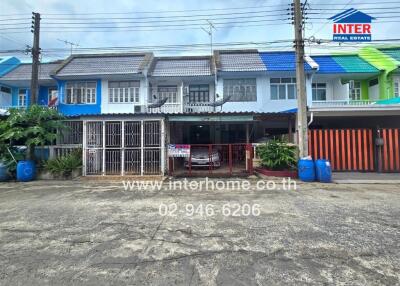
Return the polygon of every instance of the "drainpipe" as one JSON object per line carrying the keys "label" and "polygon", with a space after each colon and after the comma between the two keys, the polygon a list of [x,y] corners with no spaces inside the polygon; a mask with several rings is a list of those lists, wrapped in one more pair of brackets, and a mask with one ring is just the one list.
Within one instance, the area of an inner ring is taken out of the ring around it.
{"label": "drainpipe", "polygon": [[315,113],[311,112],[310,117],[310,121],[308,122],[308,126],[310,126],[313,122],[314,114]]}

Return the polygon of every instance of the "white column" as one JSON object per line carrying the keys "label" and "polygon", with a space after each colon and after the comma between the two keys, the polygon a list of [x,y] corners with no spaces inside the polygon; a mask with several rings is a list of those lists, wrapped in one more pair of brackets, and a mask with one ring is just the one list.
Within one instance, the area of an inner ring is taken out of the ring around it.
{"label": "white column", "polygon": [[184,111],[184,103],[183,99],[184,89],[184,85],[183,81],[181,81],[181,85],[180,90],[181,96],[180,94],[181,99],[180,101],[181,103],[180,110],[182,114]]}
{"label": "white column", "polygon": [[83,121],[83,131],[82,152],[82,164],[83,162],[82,171],[82,175],[85,176],[86,176],[86,168],[87,160],[86,156],[87,150],[87,122],[85,121]]}
{"label": "white column", "polygon": [[144,173],[144,122],[145,121],[141,120],[141,174],[143,177]]}
{"label": "white column", "polygon": [[165,124],[164,126],[165,122],[163,118],[161,121],[161,151],[161,171],[163,176],[164,176],[165,170]]}
{"label": "white column", "polygon": [[106,152],[105,143],[106,137],[105,133],[106,130],[105,125],[105,121],[102,121],[102,131],[103,129],[102,136],[102,169],[102,175],[104,176],[106,173]]}
{"label": "white column", "polygon": [[124,128],[125,126],[125,121],[122,121],[121,124],[121,175],[124,176],[125,174],[125,140],[125,132]]}

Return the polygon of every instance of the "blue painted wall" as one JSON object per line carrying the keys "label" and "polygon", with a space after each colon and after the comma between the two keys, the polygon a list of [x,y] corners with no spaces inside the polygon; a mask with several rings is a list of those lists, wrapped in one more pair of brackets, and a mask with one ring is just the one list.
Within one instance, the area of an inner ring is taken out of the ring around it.
{"label": "blue painted wall", "polygon": [[[101,80],[99,79],[95,80],[93,79],[84,80],[68,81],[57,80],[58,86],[59,107],[58,110],[63,114],[67,116],[78,115],[90,115],[101,114]],[[65,91],[65,87],[67,82],[81,82],[84,81],[96,81],[96,104],[64,104]]]}
{"label": "blue painted wall", "polygon": [[15,57],[10,57],[0,60],[0,76],[2,76],[4,75],[16,67],[20,64],[20,60],[19,60]]}
{"label": "blue painted wall", "polygon": [[52,88],[57,88],[57,86],[40,86],[39,89],[38,104],[41,105],[47,106],[48,105],[49,93],[49,89]]}

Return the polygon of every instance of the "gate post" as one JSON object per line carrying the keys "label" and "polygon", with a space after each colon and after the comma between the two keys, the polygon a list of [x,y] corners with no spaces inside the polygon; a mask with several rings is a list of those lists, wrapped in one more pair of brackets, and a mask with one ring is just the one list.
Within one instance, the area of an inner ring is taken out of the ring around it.
{"label": "gate post", "polygon": [[247,170],[250,175],[254,174],[253,173],[253,162],[252,145],[250,144],[246,144],[246,152],[247,166]]}
{"label": "gate post", "polygon": [[229,144],[228,147],[228,154],[229,168],[230,174],[232,177],[232,144]]}

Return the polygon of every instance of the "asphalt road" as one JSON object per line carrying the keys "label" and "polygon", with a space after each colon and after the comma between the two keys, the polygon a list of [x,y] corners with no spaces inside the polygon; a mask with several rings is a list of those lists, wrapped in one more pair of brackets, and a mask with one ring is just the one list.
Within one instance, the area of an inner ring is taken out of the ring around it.
{"label": "asphalt road", "polygon": [[0,183],[0,285],[252,285],[400,285],[400,185],[329,185],[315,184],[299,185],[297,190],[255,190],[256,182],[252,181],[250,190],[179,190],[166,184],[159,190],[124,190],[120,182],[58,181],[38,181],[30,183]]}

